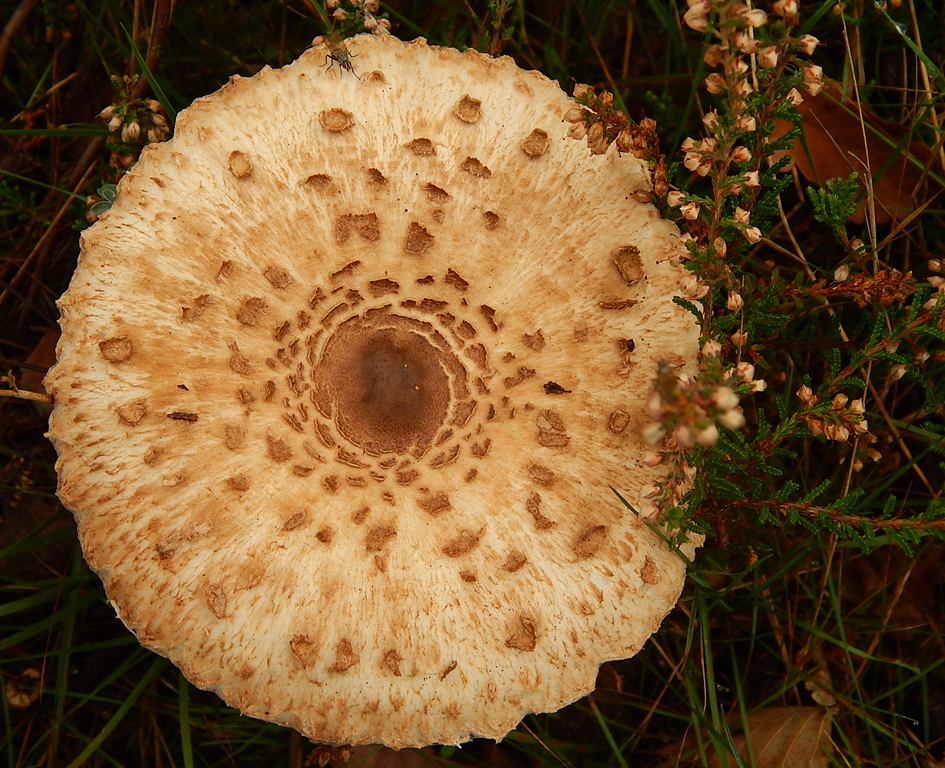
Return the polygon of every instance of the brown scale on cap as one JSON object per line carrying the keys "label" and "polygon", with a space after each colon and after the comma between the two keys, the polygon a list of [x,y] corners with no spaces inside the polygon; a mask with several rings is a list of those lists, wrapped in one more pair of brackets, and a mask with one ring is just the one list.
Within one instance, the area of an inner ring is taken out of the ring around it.
{"label": "brown scale on cap", "polygon": [[[641,646],[676,600],[684,573],[682,561],[626,510],[610,488],[631,500],[660,470],[640,467],[646,399],[656,360],[695,361],[698,330],[671,298],[680,277],[674,229],[633,195],[649,187],[644,167],[630,155],[589,157],[561,120],[573,103],[551,82],[501,59],[364,36],[347,42],[363,78],[339,77],[324,68],[326,48],[313,49],[288,68],[238,80],[179,115],[174,141],[152,148],[123,179],[115,205],[82,237],[83,257],[74,283],[62,300],[61,360],[46,380],[56,402],[49,432],[60,454],[60,496],[77,515],[85,552],[121,616],[146,644],[171,658],[192,680],[252,714],[290,724],[317,742],[407,746],[504,736],[526,713],[553,710],[593,689],[598,664]],[[643,338],[626,370],[613,338]],[[564,382],[571,394],[550,398],[542,384]],[[310,117],[306,130],[298,130],[299,104]]]}

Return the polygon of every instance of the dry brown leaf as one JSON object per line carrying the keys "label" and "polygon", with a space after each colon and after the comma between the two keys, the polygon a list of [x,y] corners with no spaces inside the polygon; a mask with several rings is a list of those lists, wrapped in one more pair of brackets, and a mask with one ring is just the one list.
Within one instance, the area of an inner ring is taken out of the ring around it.
{"label": "dry brown leaf", "polygon": [[[749,715],[747,719],[747,726],[750,732],[754,757],[753,768],[827,768],[832,747],[829,735],[832,717],[829,711],[821,707],[768,707]],[[724,765],[734,768],[735,760],[730,756],[726,756],[725,764],[715,750],[710,749],[707,754],[709,767],[720,768]],[[748,747],[744,733],[733,735],[733,742],[739,755],[745,762],[749,762]]]}
{"label": "dry brown leaf", "polygon": [[[847,178],[855,171],[863,183],[869,176],[874,177],[889,162],[889,167],[872,183],[877,223],[883,223],[892,219],[901,220],[923,203],[930,193],[941,191],[938,185],[925,177],[925,168],[939,173],[941,168],[932,150],[917,140],[907,141],[901,150],[895,149],[913,130],[908,126],[881,120],[866,106],[862,106],[862,123],[858,102],[846,98],[837,84],[829,84],[816,96],[806,96],[800,107],[804,143],[797,139],[790,154],[798,169],[807,180],[822,185],[825,180],[833,178]],[[857,224],[864,221],[868,198],[865,194],[850,220]],[[772,138],[777,138],[792,127],[789,123],[778,121]]]}

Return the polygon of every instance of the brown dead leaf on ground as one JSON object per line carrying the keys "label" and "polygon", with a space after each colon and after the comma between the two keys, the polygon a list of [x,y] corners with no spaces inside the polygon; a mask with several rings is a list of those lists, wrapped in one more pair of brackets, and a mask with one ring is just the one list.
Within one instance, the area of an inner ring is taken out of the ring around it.
{"label": "brown dead leaf on ground", "polygon": [[[755,768],[827,768],[833,748],[830,736],[832,717],[829,711],[822,707],[767,707],[748,716],[747,725],[751,738]],[[729,755],[723,764],[722,758],[715,750],[707,749],[708,765],[712,768],[734,768],[735,760]],[[740,757],[748,764],[749,756],[746,736],[743,732],[733,735],[733,742]]]}
{"label": "brown dead leaf on ground", "polygon": [[[919,141],[907,139],[915,131],[909,126],[882,120],[867,107],[845,97],[837,84],[829,84],[816,96],[805,95],[804,101],[798,108],[801,115],[804,142],[796,138],[793,151],[789,152],[796,167],[807,180],[822,186],[827,179],[848,177],[856,171],[865,189],[868,176],[872,178],[877,223],[903,219],[942,188],[926,175],[928,171],[939,173],[942,169],[934,151]],[[858,224],[865,221],[868,194],[861,198],[851,221]],[[778,120],[771,140],[784,135],[791,127],[790,123]]]}

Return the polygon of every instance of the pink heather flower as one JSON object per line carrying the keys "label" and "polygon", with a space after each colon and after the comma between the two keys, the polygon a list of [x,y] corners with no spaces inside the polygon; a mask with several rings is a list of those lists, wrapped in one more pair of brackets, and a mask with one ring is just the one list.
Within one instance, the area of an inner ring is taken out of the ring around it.
{"label": "pink heather flower", "polygon": [[722,57],[722,47],[718,44],[713,44],[708,46],[704,55],[704,61],[707,66],[712,67],[717,66],[721,63]]}
{"label": "pink heather flower", "polygon": [[766,68],[774,68],[778,62],[778,48],[774,45],[769,45],[761,50],[758,54],[758,62],[761,67]]}
{"label": "pink heather flower", "polygon": [[843,282],[847,280],[849,276],[850,271],[848,265],[842,265],[835,270],[833,277],[834,282]]}
{"label": "pink heather flower", "polygon": [[113,117],[114,113],[114,105],[109,105],[101,111],[97,116],[105,120],[109,120]]}
{"label": "pink heather flower", "polygon": [[707,27],[708,17],[708,12],[712,9],[708,0],[699,0],[699,2],[691,5],[683,17],[683,21],[691,28],[696,31],[701,32],[705,31]]}
{"label": "pink heather flower", "polygon": [[733,162],[749,162],[752,157],[751,153],[745,146],[739,146],[734,149],[732,156]]}
{"label": "pink heather flower", "polygon": [[850,409],[851,413],[858,415],[862,415],[865,411],[865,404],[863,398],[858,398],[850,403]]}
{"label": "pink heather flower", "polygon": [[831,408],[837,410],[842,409],[849,401],[848,395],[841,393],[834,396],[831,403]]}
{"label": "pink heather flower", "polygon": [[573,97],[576,99],[582,96],[589,91],[592,90],[589,85],[580,83],[576,83],[574,87],[573,93]]}
{"label": "pink heather flower", "polygon": [[724,85],[724,80],[720,74],[716,73],[712,73],[705,79],[706,87],[709,93],[714,94],[719,94],[723,91]]}
{"label": "pink heather flower", "polygon": [[645,451],[640,462],[645,466],[650,467],[655,467],[661,464],[663,460],[662,455],[654,451]]}
{"label": "pink heather flower", "polygon": [[720,237],[716,237],[713,241],[713,246],[718,256],[724,258],[727,252],[727,244],[725,240]]}
{"label": "pink heather flower", "polygon": [[739,224],[748,224],[749,220],[749,211],[744,209],[739,206],[736,209],[733,216],[734,221]]}
{"label": "pink heather flower", "polygon": [[727,308],[731,311],[739,311],[743,306],[744,302],[740,294],[736,291],[730,291],[727,300]]}
{"label": "pink heather flower", "polygon": [[745,236],[749,243],[754,244],[760,241],[762,237],[762,232],[756,227],[752,226],[745,229]]}
{"label": "pink heather flower", "polygon": [[745,425],[745,420],[743,411],[740,407],[736,407],[720,415],[718,419],[719,423],[725,428],[730,429],[738,429]]}
{"label": "pink heather flower", "polygon": [[700,211],[700,207],[698,203],[694,202],[688,202],[679,209],[682,215],[686,220],[693,221],[698,218]]}
{"label": "pink heather flower", "polygon": [[767,382],[763,379],[758,379],[750,383],[752,387],[752,392],[761,392],[767,389]]}
{"label": "pink heather flower", "polygon": [[753,92],[753,88],[747,78],[736,80],[735,86],[733,90],[736,95],[742,98],[749,96]]}
{"label": "pink heather flower", "polygon": [[667,204],[671,207],[677,207],[683,204],[685,198],[685,194],[681,192],[677,191],[672,191],[667,194]]}
{"label": "pink heather flower", "polygon": [[718,357],[721,353],[722,348],[720,343],[713,339],[709,339],[702,345],[701,351],[704,357]]}
{"label": "pink heather flower", "polygon": [[734,369],[734,375],[746,382],[750,382],[754,379],[755,367],[751,363],[745,362],[739,362]]}
{"label": "pink heather flower", "polygon": [[756,120],[754,117],[742,114],[736,121],[736,127],[741,130],[749,132],[755,132],[757,125]]}
{"label": "pink heather flower", "polygon": [[745,185],[751,188],[760,186],[760,174],[758,170],[745,173]]}
{"label": "pink heather flower", "polygon": [[813,54],[820,41],[815,37],[809,34],[805,34],[799,39],[800,49],[801,52],[807,55]]}
{"label": "pink heather flower", "polygon": [[716,110],[712,110],[704,115],[702,121],[708,130],[712,130],[715,128],[718,122],[718,113]]}
{"label": "pink heather flower", "polygon": [[140,124],[135,120],[122,128],[121,137],[123,142],[127,143],[130,141],[136,140],[140,134]]}
{"label": "pink heather flower", "polygon": [[803,75],[805,82],[821,82],[823,79],[823,68],[814,64],[807,64],[803,69]]}
{"label": "pink heather flower", "polygon": [[795,88],[792,88],[787,95],[795,107],[799,107],[803,103],[804,99],[803,95]]}
{"label": "pink heather flower", "polygon": [[709,447],[717,443],[719,435],[719,431],[716,425],[714,423],[696,432],[695,440],[700,446]]}
{"label": "pink heather flower", "polygon": [[681,446],[688,448],[692,447],[695,442],[695,435],[692,429],[688,425],[682,424],[677,426],[674,431],[673,435],[677,443]]}
{"label": "pink heather flower", "polygon": [[121,126],[123,122],[121,116],[115,115],[109,120],[108,127],[109,131],[114,132],[118,130]]}
{"label": "pink heather flower", "polygon": [[810,387],[806,385],[802,385],[797,391],[796,393],[800,400],[806,405],[813,405],[817,400]]}
{"label": "pink heather flower", "polygon": [[737,406],[739,402],[739,398],[730,387],[725,386],[716,388],[712,396],[713,401],[718,408],[725,411],[731,410]]}
{"label": "pink heather flower", "polygon": [[750,27],[757,28],[763,26],[767,21],[767,15],[764,11],[755,9],[755,10],[742,11],[742,16],[746,22]]}
{"label": "pink heather flower", "polygon": [[888,381],[897,381],[905,375],[906,371],[905,366],[898,364],[890,369],[888,376]]}
{"label": "pink heather flower", "polygon": [[733,30],[731,37],[731,44],[740,52],[746,54],[756,53],[761,46],[760,41],[752,37],[749,33],[744,30]]}
{"label": "pink heather flower", "polygon": [[587,113],[583,109],[577,108],[570,108],[565,114],[563,118],[563,122],[576,123],[583,121]]}
{"label": "pink heather flower", "polygon": [[778,15],[782,17],[789,18],[797,17],[799,12],[797,0],[778,0],[773,5],[773,11]]}
{"label": "pink heather flower", "polygon": [[644,441],[647,445],[654,446],[658,444],[662,439],[664,437],[665,433],[661,425],[655,422],[649,424],[643,431],[642,436]]}
{"label": "pink heather flower", "polygon": [[730,338],[732,342],[736,347],[740,347],[747,343],[747,333],[743,332],[734,332]]}

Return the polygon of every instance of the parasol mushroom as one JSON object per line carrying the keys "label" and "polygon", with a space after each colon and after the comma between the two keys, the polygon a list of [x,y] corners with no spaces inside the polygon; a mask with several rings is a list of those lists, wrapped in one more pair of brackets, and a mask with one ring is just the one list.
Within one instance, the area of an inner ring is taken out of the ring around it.
{"label": "parasol mushroom", "polygon": [[83,237],[78,270],[61,301],[60,359],[45,381],[55,403],[49,434],[59,452],[59,497],[75,515],[86,560],[101,577],[117,614],[143,644],[173,661],[196,686],[214,691],[245,714],[290,726],[316,741],[341,744],[382,743],[395,748],[505,736],[526,713],[555,710],[592,690],[600,663],[634,655],[676,602],[685,576],[684,562],[622,504],[612,489],[634,499],[660,472],[643,464],[646,396],[659,359],[685,370],[696,361],[698,329],[672,298],[681,276],[676,230],[644,201],[650,183],[643,163],[612,150],[600,158],[567,137],[562,117],[575,104],[543,75],[518,69],[511,60],[363,35],[347,42],[361,78],[325,65],[328,48],[314,48],[288,67],[239,78],[180,113],[174,140],[149,147],[121,182],[115,205]]}

